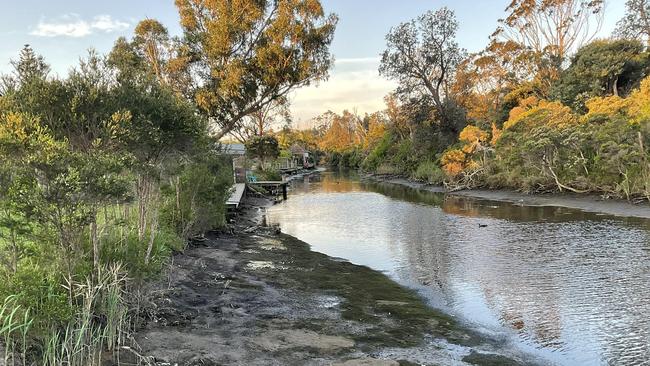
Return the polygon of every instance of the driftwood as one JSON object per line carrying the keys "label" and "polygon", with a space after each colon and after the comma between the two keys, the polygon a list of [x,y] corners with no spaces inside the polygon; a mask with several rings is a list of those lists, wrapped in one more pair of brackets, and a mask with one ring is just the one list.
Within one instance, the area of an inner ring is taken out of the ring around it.
{"label": "driftwood", "polygon": [[122,346],[121,349],[128,352],[134,356],[137,360],[139,364],[143,364],[147,366],[156,366],[161,364],[156,363],[154,357],[146,356],[143,355],[139,352],[133,348],[128,346]]}
{"label": "driftwood", "polygon": [[444,182],[444,186],[447,191],[452,192],[476,187],[475,178],[477,175],[484,172],[484,168],[481,167],[472,171],[467,174],[463,174],[462,178],[456,182]]}
{"label": "driftwood", "polygon": [[587,193],[591,190],[580,190],[566,185],[560,182],[560,181],[557,175],[553,169],[551,164],[548,159],[546,155],[544,155],[543,158],[544,165],[546,169],[550,172],[557,186],[560,191],[567,190],[576,193]]}

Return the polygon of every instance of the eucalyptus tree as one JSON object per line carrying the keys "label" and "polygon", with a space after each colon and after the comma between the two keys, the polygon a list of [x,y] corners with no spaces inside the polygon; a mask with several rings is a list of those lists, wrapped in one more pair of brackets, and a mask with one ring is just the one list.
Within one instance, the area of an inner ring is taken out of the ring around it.
{"label": "eucalyptus tree", "polygon": [[319,0],[237,0],[233,1],[217,0],[176,0],[185,36],[185,44],[191,56],[190,67],[199,80],[194,95],[196,104],[210,119],[213,137],[219,139],[234,129],[243,118],[288,95],[292,90],[326,78],[332,61],[329,51],[337,21],[336,15],[326,15]]}
{"label": "eucalyptus tree", "polygon": [[570,56],[584,45],[592,41],[601,29],[604,16],[604,0],[512,0],[506,9],[506,17],[499,20],[499,25],[491,37],[493,44],[508,44],[516,46],[512,52],[521,54],[520,59],[529,63],[534,71],[531,75],[537,76],[539,81],[547,86],[559,77],[561,70]]}
{"label": "eucalyptus tree", "polygon": [[450,112],[450,104],[454,101],[450,91],[456,69],[461,62],[466,56],[466,51],[459,46],[455,39],[458,28],[458,22],[453,11],[444,7],[436,11],[429,11],[415,19],[392,28],[386,37],[387,48],[383,53],[379,70],[381,74],[398,82],[396,94],[404,100],[408,100],[412,98],[421,99],[431,99],[437,113],[437,117],[442,126],[456,132],[460,131]]}
{"label": "eucalyptus tree", "polygon": [[650,46],[650,0],[628,0],[626,3],[626,12],[623,18],[618,21],[614,34],[620,38],[636,39],[642,41],[646,44],[646,47]]}

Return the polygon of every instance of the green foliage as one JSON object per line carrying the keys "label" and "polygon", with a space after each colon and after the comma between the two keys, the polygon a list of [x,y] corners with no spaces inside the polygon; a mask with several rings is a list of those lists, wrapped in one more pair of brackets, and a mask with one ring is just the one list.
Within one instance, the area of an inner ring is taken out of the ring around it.
{"label": "green foliage", "polygon": [[446,176],[443,170],[434,162],[426,161],[419,164],[416,170],[413,174],[413,178],[422,181],[432,184],[440,185],[446,180]]}
{"label": "green foliage", "polygon": [[389,160],[392,165],[399,167],[401,173],[405,174],[409,174],[415,170],[418,164],[416,151],[414,149],[413,143],[409,140],[403,140],[395,147],[394,154]]}
{"label": "green foliage", "polygon": [[229,162],[216,154],[214,150],[199,155],[193,162],[183,166],[178,174],[170,179],[168,185],[163,186],[163,194],[164,198],[161,213],[161,219],[165,227],[172,228],[175,233],[185,239],[225,226],[225,202],[227,198],[227,193],[232,183],[232,172]]}
{"label": "green foliage", "polygon": [[[61,365],[96,365],[104,349],[113,350],[127,342],[129,300],[124,294],[130,282],[156,275],[163,269],[173,251],[183,250],[186,239],[225,224],[225,198],[232,179],[230,167],[210,144],[205,119],[201,118],[194,107],[167,86],[158,82],[145,68],[122,63],[120,73],[129,72],[132,78],[111,78],[117,73],[112,64],[92,51],[65,79],[48,77],[48,66],[27,47],[15,63],[15,73],[3,78],[3,94],[0,101],[0,230],[0,300],[8,299],[4,307],[12,315],[7,328],[0,324],[0,331],[12,360],[22,354],[26,364]],[[23,322],[13,324],[19,314]]]}
{"label": "green foliage", "polygon": [[24,309],[29,309],[33,320],[32,333],[41,337],[53,324],[60,324],[69,320],[74,310],[68,300],[68,292],[61,286],[62,278],[54,271],[56,267],[48,266],[41,264],[32,264],[24,263],[19,267],[17,272],[0,285],[0,297],[4,299],[12,297],[15,305],[19,305]]}
{"label": "green foliage", "polygon": [[490,164],[494,174],[486,180],[489,185],[495,187],[509,187],[531,192],[548,191],[601,192],[614,197],[630,199],[637,197],[648,197],[648,180],[650,168],[647,163],[649,157],[645,145],[644,124],[631,123],[627,116],[619,114],[596,114],[582,117],[580,123],[565,123],[566,114],[545,113],[541,110],[533,110],[523,115],[516,124],[504,131],[496,146],[496,157]]}
{"label": "green foliage", "polygon": [[334,152],[330,152],[326,158],[329,165],[334,167],[343,168],[359,168],[363,160],[363,153],[360,149],[356,148],[352,148],[344,151]]}
{"label": "green foliage", "polygon": [[369,154],[365,159],[362,164],[362,168],[367,171],[375,171],[379,166],[384,159],[385,159],[386,155],[390,148],[394,138],[391,132],[387,131],[379,141],[375,147],[371,150]]}
{"label": "green foliage", "polygon": [[253,171],[253,175],[256,177],[257,181],[278,181],[282,180],[282,177],[280,172],[279,171],[272,168],[268,168],[270,169],[258,169]]}
{"label": "green foliage", "polygon": [[151,259],[145,264],[146,249],[142,244],[138,237],[137,232],[131,229],[135,224],[135,217],[133,217],[129,225],[124,224],[119,230],[114,230],[110,232],[105,239],[105,244],[102,248],[101,258],[104,263],[120,263],[133,280],[141,280],[157,276],[168,262],[170,257],[173,252],[179,252],[183,250],[185,246],[183,239],[170,228],[164,227],[158,229],[156,233],[151,254]]}
{"label": "green foliage", "polygon": [[262,136],[255,136],[250,139],[246,142],[246,152],[249,157],[254,158],[260,159],[263,165],[267,160],[277,158],[280,154],[280,150],[278,140],[274,136],[268,135],[264,135]]}
{"label": "green foliage", "polygon": [[647,75],[650,65],[650,55],[644,51],[644,46],[641,42],[633,40],[599,40],[591,43],[581,48],[572,59],[571,65],[562,73],[561,78],[552,88],[551,95],[565,104],[581,112],[585,112],[585,102],[591,97],[610,95],[619,95],[624,96],[630,93],[633,88],[638,87],[640,80]]}

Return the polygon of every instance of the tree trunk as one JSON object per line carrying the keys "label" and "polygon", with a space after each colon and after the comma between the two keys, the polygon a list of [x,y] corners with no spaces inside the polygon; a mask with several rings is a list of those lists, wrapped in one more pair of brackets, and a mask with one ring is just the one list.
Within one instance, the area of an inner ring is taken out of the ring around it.
{"label": "tree trunk", "polygon": [[99,265],[100,249],[100,245],[97,227],[96,217],[96,213],[93,221],[90,225],[91,240],[93,249],[93,264],[96,275],[99,273]]}
{"label": "tree trunk", "polygon": [[159,191],[155,191],[150,199],[150,203],[153,209],[149,210],[149,218],[150,222],[149,227],[150,234],[145,257],[145,264],[149,264],[151,257],[152,252],[158,227],[158,212],[157,208]]}
{"label": "tree trunk", "polygon": [[147,215],[150,191],[151,186],[149,178],[145,175],[141,175],[138,179],[138,185],[137,189],[138,197],[138,238],[140,242],[142,242],[146,233],[147,223]]}
{"label": "tree trunk", "polygon": [[155,240],[156,233],[158,226],[158,218],[156,213],[151,219],[150,232],[149,242],[148,244],[146,253],[145,258],[145,264],[148,265],[150,261],[153,248]]}

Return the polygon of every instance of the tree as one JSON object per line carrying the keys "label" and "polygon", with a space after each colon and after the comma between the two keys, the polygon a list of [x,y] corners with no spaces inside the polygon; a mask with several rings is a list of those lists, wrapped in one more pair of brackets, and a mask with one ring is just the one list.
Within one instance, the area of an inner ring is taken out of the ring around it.
{"label": "tree", "polygon": [[518,52],[524,52],[527,59],[531,60],[537,69],[538,75],[542,80],[553,80],[557,78],[564,62],[570,54],[592,40],[600,29],[603,17],[603,0],[512,0],[506,9],[507,16],[499,21],[500,25],[491,37],[494,42],[512,42],[518,46]]}
{"label": "tree", "polygon": [[45,80],[50,71],[50,68],[41,55],[36,54],[29,44],[26,44],[21,51],[18,60],[10,62],[14,70],[13,79],[15,84],[22,85],[26,84],[35,80]]}
{"label": "tree", "polygon": [[214,137],[218,139],[230,132],[243,118],[288,95],[292,90],[326,78],[332,61],[328,49],[332,40],[337,19],[334,15],[326,16],[319,0],[238,0],[232,1],[176,0],[185,36],[185,43],[193,57],[191,64],[200,80],[195,96],[196,104],[211,120]]}
{"label": "tree", "polygon": [[328,127],[319,144],[322,150],[339,153],[352,148],[361,142],[361,138],[358,123],[359,119],[356,115],[346,110],[340,115],[329,112],[322,116],[329,120]]}
{"label": "tree", "polygon": [[246,144],[247,155],[252,158],[256,158],[260,159],[262,167],[264,167],[267,159],[274,159],[278,157],[280,153],[278,140],[274,137],[269,135],[263,136],[256,136],[250,139]]}
{"label": "tree", "polygon": [[614,34],[620,38],[635,39],[646,43],[646,47],[650,47],[650,0],[628,0],[626,3],[626,13],[622,19],[618,21]]}
{"label": "tree", "polygon": [[643,52],[644,46],[637,40],[599,40],[582,47],[574,56],[568,69],[563,72],[561,78],[552,88],[551,94],[567,105],[584,112],[584,104],[588,99],[596,96],[617,95],[625,96],[637,87],[648,71],[650,60],[647,53]]}
{"label": "tree", "polygon": [[382,112],[376,112],[369,115],[366,115],[364,119],[366,121],[367,127],[366,126],[367,131],[364,137],[363,146],[366,150],[374,146],[384,137],[387,127],[387,122],[385,116]]}
{"label": "tree", "polygon": [[409,22],[403,23],[391,30],[386,37],[387,49],[383,52],[379,73],[400,83],[396,93],[404,99],[413,97],[420,98],[424,96],[431,98],[439,118],[444,126],[452,126],[450,118],[447,114],[448,99],[451,99],[450,88],[456,68],[465,57],[466,51],[459,47],[455,39],[458,23],[452,10],[444,7],[434,12],[430,11]]}
{"label": "tree", "polygon": [[492,41],[482,52],[471,55],[459,65],[455,77],[455,81],[452,87],[452,91],[458,103],[464,107],[467,112],[467,116],[477,124],[486,127],[501,119],[500,113],[506,101],[507,94],[518,87],[523,81],[527,80],[534,71],[519,46],[512,41],[496,42]]}
{"label": "tree", "polygon": [[163,84],[166,80],[163,70],[165,66],[165,60],[168,56],[165,54],[168,52],[170,39],[167,29],[159,22],[153,19],[145,19],[137,24],[135,31],[135,36],[133,41],[136,46],[141,52],[158,80]]}
{"label": "tree", "polygon": [[408,115],[403,110],[394,94],[390,94],[383,99],[386,105],[386,115],[391,127],[401,139],[412,138],[414,125],[412,124]]}
{"label": "tree", "polygon": [[190,57],[188,48],[180,42],[178,38],[169,36],[167,28],[155,19],[145,19],[136,25],[134,38],[130,41],[123,37],[118,38],[108,58],[108,63],[119,71],[117,77],[120,83],[140,83],[144,82],[143,78],[154,79],[159,83],[173,89],[176,93],[189,98],[192,82],[189,64]]}
{"label": "tree", "polygon": [[268,104],[259,110],[243,118],[230,133],[233,136],[239,141],[243,143],[254,136],[261,136],[271,132],[273,126],[279,126],[290,125],[291,121],[291,117],[288,99],[283,97],[273,102]]}

